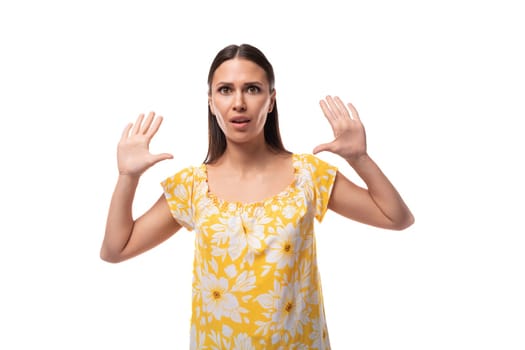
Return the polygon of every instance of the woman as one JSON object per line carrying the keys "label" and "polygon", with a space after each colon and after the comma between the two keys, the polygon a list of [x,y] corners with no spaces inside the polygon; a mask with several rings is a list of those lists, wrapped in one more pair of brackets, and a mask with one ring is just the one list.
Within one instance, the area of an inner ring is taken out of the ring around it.
{"label": "woman", "polygon": [[350,219],[385,229],[401,230],[411,225],[415,219],[394,187],[367,153],[364,128],[354,107],[330,96],[320,102],[321,109],[331,125],[335,136],[334,141],[315,147],[313,153],[328,151],[342,156],[364,181],[366,188],[361,188],[349,180],[333,166],[312,155],[291,153],[284,148],[279,131],[273,68],[261,51],[251,45],[229,46],[219,52],[212,63],[208,77],[209,147],[206,159],[203,165],[185,168],[162,182],[164,192],[150,209],[136,220],[132,217],[132,203],[140,176],[146,169],[160,161],[172,158],[170,154],[151,155],[148,144],[161,125],[162,119],[152,112],[146,118],[141,114],[136,121],[125,128],[118,147],[119,178],[110,205],[105,236],[101,250],[101,258],[110,262],[120,262],[135,256],[161,243],[183,227],[195,231],[195,247],[191,334],[191,348],[246,349],[330,349],[316,258],[314,231],[314,217],[320,222],[328,208]]}

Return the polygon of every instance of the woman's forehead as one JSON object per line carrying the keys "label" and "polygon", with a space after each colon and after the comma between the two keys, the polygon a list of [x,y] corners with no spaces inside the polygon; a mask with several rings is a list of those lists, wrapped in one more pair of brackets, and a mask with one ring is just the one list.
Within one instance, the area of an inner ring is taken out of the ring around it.
{"label": "woman's forehead", "polygon": [[226,82],[231,83],[247,81],[258,81],[262,83],[268,83],[266,73],[262,67],[247,59],[239,58],[235,58],[223,62],[216,70],[214,73],[212,83],[215,84],[222,82]]}

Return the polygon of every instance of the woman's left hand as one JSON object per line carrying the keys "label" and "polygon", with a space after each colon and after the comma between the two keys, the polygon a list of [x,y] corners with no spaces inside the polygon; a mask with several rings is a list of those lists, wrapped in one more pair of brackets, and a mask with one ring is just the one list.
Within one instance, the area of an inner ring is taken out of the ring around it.
{"label": "woman's left hand", "polygon": [[314,154],[324,151],[328,151],[336,154],[342,157],[349,162],[352,162],[359,159],[361,156],[366,155],[366,136],[363,124],[362,124],[357,111],[354,106],[349,102],[346,107],[339,97],[335,97],[327,96],[325,100],[321,100],[320,105],[323,112],[330,124],[334,133],[335,138],[332,142],[319,145],[312,150]]}

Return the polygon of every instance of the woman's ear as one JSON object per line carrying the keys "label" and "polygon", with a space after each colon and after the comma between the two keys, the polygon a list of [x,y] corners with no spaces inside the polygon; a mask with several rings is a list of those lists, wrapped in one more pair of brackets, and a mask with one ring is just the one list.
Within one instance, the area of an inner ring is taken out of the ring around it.
{"label": "woman's ear", "polygon": [[270,98],[271,98],[269,106],[268,113],[271,113],[273,110],[275,103],[276,97],[276,93],[275,88],[271,94]]}
{"label": "woman's ear", "polygon": [[208,99],[208,103],[210,111],[211,111],[212,115],[215,115],[215,110],[214,112],[213,104],[210,96]]}

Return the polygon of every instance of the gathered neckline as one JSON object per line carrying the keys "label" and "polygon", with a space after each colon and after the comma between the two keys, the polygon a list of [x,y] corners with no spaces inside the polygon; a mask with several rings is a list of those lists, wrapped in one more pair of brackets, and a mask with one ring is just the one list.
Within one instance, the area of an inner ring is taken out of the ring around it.
{"label": "gathered neckline", "polygon": [[229,209],[236,208],[242,208],[266,206],[272,204],[290,196],[295,191],[299,173],[298,162],[298,155],[292,152],[292,162],[293,172],[294,172],[292,181],[284,188],[280,191],[264,199],[252,201],[236,201],[223,199],[210,191],[208,180],[208,172],[206,164],[201,164],[199,174],[203,184],[203,190],[208,198],[212,200],[218,207]]}

